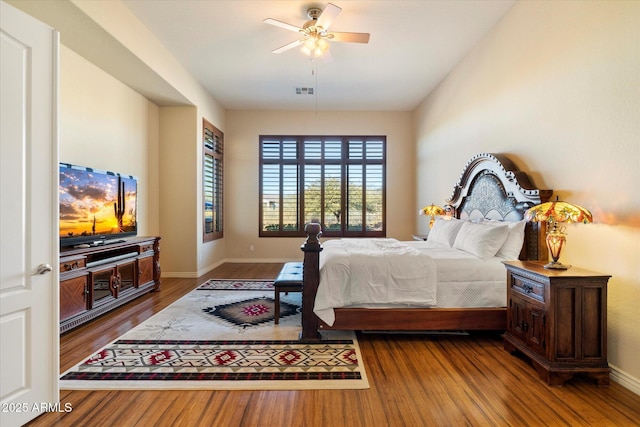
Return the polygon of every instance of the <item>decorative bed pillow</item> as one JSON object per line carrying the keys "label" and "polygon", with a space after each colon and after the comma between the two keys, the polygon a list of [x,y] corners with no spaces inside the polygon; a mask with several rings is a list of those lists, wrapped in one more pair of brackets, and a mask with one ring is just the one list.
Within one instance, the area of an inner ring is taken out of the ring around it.
{"label": "decorative bed pillow", "polygon": [[452,218],[448,220],[441,218],[437,218],[428,235],[428,241],[445,245],[451,247],[454,243],[457,235],[464,222],[455,218]]}
{"label": "decorative bed pillow", "polygon": [[478,223],[464,222],[457,235],[452,248],[459,249],[472,254],[480,258],[487,259],[495,256],[506,240],[509,232],[507,225],[493,225]]}
{"label": "decorative bed pillow", "polygon": [[508,222],[493,220],[487,220],[483,222],[485,224],[502,226],[503,225],[507,225],[509,231],[507,238],[502,246],[497,252],[496,256],[508,260],[516,260],[518,259],[524,243],[526,221]]}
{"label": "decorative bed pillow", "polygon": [[508,222],[507,224],[509,232],[505,242],[497,253],[496,256],[509,260],[516,260],[519,258],[524,242],[526,221],[520,221],[516,222]]}

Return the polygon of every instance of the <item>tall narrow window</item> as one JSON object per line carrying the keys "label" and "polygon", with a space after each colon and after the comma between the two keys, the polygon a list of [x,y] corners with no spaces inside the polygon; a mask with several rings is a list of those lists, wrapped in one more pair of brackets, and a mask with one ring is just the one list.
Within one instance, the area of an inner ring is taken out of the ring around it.
{"label": "tall narrow window", "polygon": [[203,210],[204,221],[203,226],[203,241],[209,241],[223,237],[223,138],[223,133],[207,121],[203,119],[203,199],[204,203]]}
{"label": "tall narrow window", "polygon": [[374,136],[361,137],[339,136],[260,136],[260,236],[304,236],[304,224],[317,220],[323,225],[323,236],[381,237],[385,235],[385,167],[386,137]]}

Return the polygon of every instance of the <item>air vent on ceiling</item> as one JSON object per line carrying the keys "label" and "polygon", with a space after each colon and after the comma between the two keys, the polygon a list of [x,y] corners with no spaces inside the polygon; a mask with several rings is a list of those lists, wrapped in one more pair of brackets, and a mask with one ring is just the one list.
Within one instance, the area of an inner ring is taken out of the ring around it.
{"label": "air vent on ceiling", "polygon": [[297,87],[295,88],[297,96],[298,95],[313,95],[314,93],[314,88],[310,87]]}

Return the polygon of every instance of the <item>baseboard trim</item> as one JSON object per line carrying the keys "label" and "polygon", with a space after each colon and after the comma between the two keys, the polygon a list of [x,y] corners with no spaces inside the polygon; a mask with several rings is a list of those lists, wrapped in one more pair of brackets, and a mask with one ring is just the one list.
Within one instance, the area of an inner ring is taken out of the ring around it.
{"label": "baseboard trim", "polygon": [[267,258],[261,259],[233,258],[227,258],[201,269],[196,272],[168,272],[162,271],[161,278],[198,278],[211,271],[224,263],[282,263],[296,261],[300,261],[300,259],[292,259],[288,258],[280,259]]}
{"label": "baseboard trim", "polygon": [[233,258],[227,259],[223,262],[234,263],[282,263],[298,261],[302,261],[303,256],[299,256],[301,257],[297,259],[285,258],[280,258],[276,259],[272,258],[263,258],[259,259],[251,258],[252,259],[244,258]]}
{"label": "baseboard trim", "polygon": [[199,270],[197,273],[197,277],[200,277],[209,272],[228,261],[224,260],[221,260],[221,261],[215,263],[204,268]]}
{"label": "baseboard trim", "polygon": [[616,366],[609,364],[611,369],[610,376],[612,381],[613,381],[628,389],[634,393],[640,396],[640,380],[630,375]]}
{"label": "baseboard trim", "polygon": [[199,274],[196,272],[168,272],[162,271],[161,276],[161,278],[198,278]]}

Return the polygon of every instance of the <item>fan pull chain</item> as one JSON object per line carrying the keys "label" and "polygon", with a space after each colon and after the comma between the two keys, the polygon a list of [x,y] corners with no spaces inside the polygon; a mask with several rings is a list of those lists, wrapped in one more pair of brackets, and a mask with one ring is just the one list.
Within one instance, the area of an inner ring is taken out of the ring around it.
{"label": "fan pull chain", "polygon": [[318,112],[318,97],[317,70],[317,69],[314,62],[314,65],[312,69],[312,73],[314,76],[315,80],[314,84],[315,88],[314,90],[315,102],[315,113],[317,116]]}

